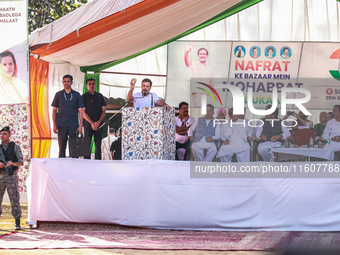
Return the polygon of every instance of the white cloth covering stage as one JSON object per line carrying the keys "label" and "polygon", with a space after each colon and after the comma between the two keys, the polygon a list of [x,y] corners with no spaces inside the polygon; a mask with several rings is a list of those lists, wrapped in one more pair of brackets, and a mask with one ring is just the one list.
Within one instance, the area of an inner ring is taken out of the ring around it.
{"label": "white cloth covering stage", "polygon": [[271,151],[280,154],[286,154],[290,156],[295,155],[297,155],[309,157],[314,157],[329,160],[333,160],[334,158],[334,152],[331,148],[327,147],[323,148],[272,148]]}
{"label": "white cloth covering stage", "polygon": [[28,221],[31,225],[39,221],[56,221],[90,223],[114,223],[126,225],[159,228],[205,230],[247,230],[340,231],[340,179],[262,179],[258,178],[254,179],[198,179],[190,178],[190,162],[168,161],[101,161],[74,159],[32,159],[29,176],[27,180],[29,210]]}

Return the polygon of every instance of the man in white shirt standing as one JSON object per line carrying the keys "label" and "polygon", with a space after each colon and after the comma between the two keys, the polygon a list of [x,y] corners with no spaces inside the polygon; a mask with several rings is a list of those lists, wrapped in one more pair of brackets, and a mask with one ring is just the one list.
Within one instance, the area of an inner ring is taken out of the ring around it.
{"label": "man in white shirt standing", "polygon": [[135,93],[133,95],[133,93],[135,86],[135,80],[133,79],[130,83],[130,89],[126,100],[129,101],[134,100],[134,106],[135,108],[146,107],[154,107],[157,105],[162,107],[164,106],[168,111],[172,108],[168,105],[154,93],[150,92],[152,86],[152,82],[150,79],[146,78],[142,80],[141,87],[141,92]]}
{"label": "man in white shirt standing", "polygon": [[187,156],[189,149],[191,135],[190,137],[190,128],[193,124],[195,120],[192,116],[189,116],[188,111],[188,103],[182,101],[179,105],[179,114],[176,118],[176,133],[175,137],[176,143],[176,159],[181,160],[187,160]]}
{"label": "man in white shirt standing", "polygon": [[[220,128],[217,128],[214,122],[214,117],[213,119],[214,111],[214,106],[208,103],[207,107],[207,111],[205,117],[198,118],[191,127],[190,132],[193,137],[192,151],[194,156],[197,161],[206,161],[211,162],[214,158],[217,152],[216,146],[213,140],[218,140],[220,137]],[[205,148],[208,151],[204,157],[204,152]]]}
{"label": "man in white shirt standing", "polygon": [[330,144],[329,145],[332,150],[333,148],[333,152],[340,151],[340,105],[334,105],[332,112],[334,117],[334,118],[328,121],[326,125],[325,129],[323,133],[322,138],[326,140],[330,140]]}

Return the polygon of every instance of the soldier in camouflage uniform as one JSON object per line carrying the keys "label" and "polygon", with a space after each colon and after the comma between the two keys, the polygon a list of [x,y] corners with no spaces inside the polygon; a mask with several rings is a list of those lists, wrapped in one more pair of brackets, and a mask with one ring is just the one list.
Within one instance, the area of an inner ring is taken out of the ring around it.
{"label": "soldier in camouflage uniform", "polygon": [[0,216],[2,212],[1,205],[6,188],[11,204],[12,215],[15,219],[15,230],[21,230],[20,222],[21,214],[20,201],[20,197],[18,189],[18,177],[17,173],[18,167],[23,166],[23,157],[20,146],[11,141],[10,140],[11,133],[10,132],[10,128],[7,126],[0,130],[1,141],[0,150]]}

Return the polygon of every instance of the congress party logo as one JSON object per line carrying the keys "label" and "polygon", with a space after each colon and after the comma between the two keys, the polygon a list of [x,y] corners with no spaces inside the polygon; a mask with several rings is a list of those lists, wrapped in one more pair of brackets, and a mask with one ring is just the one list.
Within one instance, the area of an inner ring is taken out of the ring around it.
{"label": "congress party logo", "polygon": [[330,57],[330,59],[338,59],[339,61],[339,63],[338,70],[329,70],[329,71],[333,78],[334,78],[339,81],[340,81],[340,49],[339,49],[335,51],[334,51]]}
{"label": "congress party logo", "polygon": [[212,99],[213,100],[215,105],[217,105],[216,99],[215,99],[216,97],[219,101],[222,107],[222,102],[220,97],[216,90],[210,85],[207,84],[202,82],[197,82],[197,83],[206,87],[207,88],[195,87],[198,89],[202,90],[208,94]]}

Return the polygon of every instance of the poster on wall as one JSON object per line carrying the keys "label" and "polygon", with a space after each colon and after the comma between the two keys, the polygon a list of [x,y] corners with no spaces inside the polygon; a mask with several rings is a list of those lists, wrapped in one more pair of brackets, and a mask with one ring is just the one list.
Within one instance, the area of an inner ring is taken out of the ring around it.
{"label": "poster on wall", "polygon": [[305,42],[303,45],[303,49],[301,59],[301,63],[299,73],[300,80],[307,81],[309,90],[311,93],[312,98],[306,105],[307,108],[314,109],[320,106],[324,109],[332,109],[334,105],[338,105],[340,98],[340,43],[311,43]]}
{"label": "poster on wall", "polygon": [[[211,103],[216,107],[223,107],[228,108],[233,107],[233,94],[225,87],[232,86],[243,94],[244,107],[249,108],[249,102],[255,109],[263,109],[269,104],[276,104],[280,108],[283,99],[301,100],[306,98],[304,105],[310,110],[330,110],[340,98],[340,43],[298,42],[243,42],[239,41],[227,42],[195,42],[181,41],[172,43],[168,47],[168,72],[167,101],[175,106],[182,101],[190,102],[192,107],[200,107],[201,96],[206,93],[208,99],[206,103]],[[206,43],[210,50],[203,56],[200,49]],[[297,106],[293,104],[287,104],[287,109],[297,110]],[[186,54],[189,50],[191,61],[186,60]],[[209,52],[215,52],[215,57]],[[204,66],[204,57],[207,62]],[[310,92],[311,98],[307,99]],[[191,49],[195,46],[195,52]]]}
{"label": "poster on wall", "polygon": [[[190,84],[190,80],[195,80],[195,84],[194,89],[197,90],[202,83],[208,85],[206,86],[214,87],[216,82],[220,79],[228,76],[230,55],[231,42],[215,42],[203,41],[195,42],[179,41],[168,44],[168,70],[166,96],[167,102],[171,105],[177,105],[182,101],[188,101],[191,88]],[[200,94],[200,90],[191,92],[196,98]]]}
{"label": "poster on wall", "polygon": [[[251,102],[256,109],[262,109],[269,104],[273,104],[273,93],[277,93],[278,97],[277,101],[280,101],[280,93],[283,88],[299,88],[300,84],[297,83],[298,71],[301,49],[301,43],[258,42],[233,42],[232,48],[233,52],[231,60],[232,66],[227,84],[238,87],[244,93],[246,106]],[[228,92],[226,107],[232,107],[232,95]],[[238,52],[244,52],[243,56]]]}
{"label": "poster on wall", "polygon": [[27,103],[29,98],[29,81],[28,58],[28,47],[27,2],[26,0],[20,0],[16,1],[0,1],[0,28],[3,38],[0,42],[0,104],[12,104]]}
{"label": "poster on wall", "polygon": [[0,127],[10,126],[11,130],[11,140],[20,146],[24,157],[24,165],[18,170],[19,188],[19,192],[26,191],[25,181],[28,173],[29,143],[29,122],[27,105],[29,98],[29,78],[28,55],[28,38],[27,9],[27,0],[17,0],[15,1],[0,1],[0,28],[3,36],[0,42]]}

